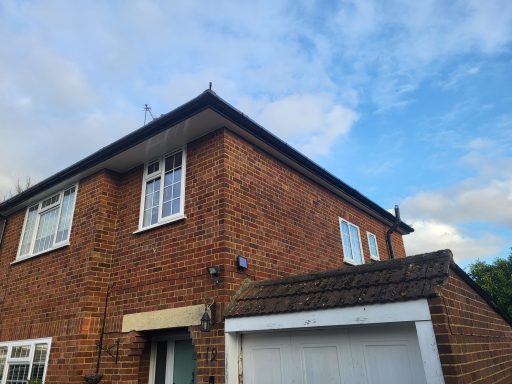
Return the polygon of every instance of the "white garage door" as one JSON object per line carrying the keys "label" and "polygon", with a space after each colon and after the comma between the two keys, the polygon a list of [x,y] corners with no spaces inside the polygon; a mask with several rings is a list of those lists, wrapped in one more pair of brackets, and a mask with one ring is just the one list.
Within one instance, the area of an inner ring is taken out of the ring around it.
{"label": "white garage door", "polygon": [[424,384],[426,380],[414,326],[403,326],[394,326],[354,328],[342,328],[311,331],[301,331],[249,334],[242,335],[243,367],[243,384],[342,384],[346,383],[377,384]]}

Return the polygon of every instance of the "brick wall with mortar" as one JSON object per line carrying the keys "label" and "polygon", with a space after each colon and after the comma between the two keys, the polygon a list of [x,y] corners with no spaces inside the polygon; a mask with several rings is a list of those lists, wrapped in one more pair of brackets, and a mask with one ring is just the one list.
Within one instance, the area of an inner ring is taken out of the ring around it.
{"label": "brick wall with mortar", "polygon": [[[243,255],[249,258],[250,267],[248,273],[254,279],[259,280],[328,269],[345,267],[340,234],[339,216],[359,227],[365,263],[373,262],[370,258],[367,231],[376,235],[381,260],[389,259],[385,236],[389,227],[325,189],[246,141],[230,131],[226,131],[224,140],[225,150],[225,170],[227,177],[225,188],[226,213],[224,222],[228,260],[231,265],[226,277],[231,289],[236,289],[244,276],[236,271],[233,265],[236,255]],[[406,257],[401,234],[396,233],[392,236],[396,257]]]}
{"label": "brick wall with mortar", "polygon": [[446,383],[451,384],[478,383],[512,383],[512,327],[485,302],[482,298],[455,273],[451,269],[447,283],[440,292],[440,297],[429,299],[429,303],[441,361]]}
{"label": "brick wall with mortar", "polygon": [[[121,334],[122,317],[126,314],[199,304],[214,298],[221,306],[227,303],[246,275],[235,270],[234,259],[239,253],[249,258],[249,276],[257,280],[344,266],[338,220],[340,216],[359,226],[365,262],[370,262],[366,231],[374,233],[377,237],[381,259],[388,259],[385,243],[386,226],[311,181],[228,130],[220,130],[188,145],[187,156],[185,208],[186,219],[139,233],[134,233],[138,228],[143,165],[121,175],[102,172],[80,182],[71,237],[69,246],[11,266],[15,257],[25,214],[24,210],[10,217],[0,255],[0,304],[3,310],[0,319],[0,341],[43,337],[54,337],[46,383],[81,382],[84,374],[95,372],[96,348],[107,287],[112,284],[107,316],[105,346],[120,338],[120,361],[116,364],[108,354],[102,353],[101,372],[105,374],[103,383],[147,383],[151,334]],[[224,383],[223,324],[219,323],[209,333],[201,333],[197,327],[190,327],[189,331],[197,353],[198,383],[204,383],[213,375],[218,383]],[[222,275],[224,282],[216,286],[204,268],[210,265],[223,265],[226,271]],[[400,234],[393,235],[397,257],[405,256]],[[217,349],[215,359],[210,355],[213,347]]]}
{"label": "brick wall with mortar", "polygon": [[15,260],[26,210],[19,210],[9,218],[0,252],[0,340],[7,341],[53,337],[46,383],[83,382],[82,375],[94,369],[94,360],[103,300],[110,277],[111,261],[116,229],[117,180],[110,172],[101,172],[81,181],[78,188],[70,245],[18,263],[10,264]]}

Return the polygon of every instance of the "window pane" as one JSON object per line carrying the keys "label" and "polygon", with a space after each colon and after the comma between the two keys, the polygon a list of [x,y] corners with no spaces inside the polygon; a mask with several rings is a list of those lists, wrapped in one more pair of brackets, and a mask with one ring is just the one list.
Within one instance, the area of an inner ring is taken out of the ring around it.
{"label": "window pane", "polygon": [[54,195],[56,196],[53,196],[44,200],[43,199],[42,205],[42,209],[43,209],[58,202],[59,198],[59,195]]}
{"label": "window pane", "polygon": [[23,363],[21,364],[9,364],[6,380],[6,384],[25,384],[27,383],[29,368],[29,363]]}
{"label": "window pane", "polygon": [[359,232],[358,228],[352,225],[350,225],[350,235],[352,243],[352,247],[353,257],[354,261],[358,264],[362,264],[362,257],[360,245],[360,241]]}
{"label": "window pane", "polygon": [[179,198],[181,194],[181,183],[177,183],[173,185],[173,190],[172,197],[175,198]]}
{"label": "window pane", "polygon": [[172,171],[174,168],[174,156],[170,156],[170,157],[165,158],[165,171]]}
{"label": "window pane", "polygon": [[11,353],[11,358],[24,358],[29,356],[30,352],[30,345],[25,345],[23,346],[17,346],[12,348]]}
{"label": "window pane", "polygon": [[56,231],[57,222],[58,218],[58,206],[47,211],[40,215],[39,223],[34,244],[34,248],[33,253],[37,253],[48,249],[52,247]]}
{"label": "window pane", "polygon": [[0,347],[0,383],[3,377],[3,373],[5,365],[8,349],[7,347]]}
{"label": "window pane", "polygon": [[158,171],[159,171],[159,160],[148,165],[148,167],[147,174],[150,175]]}
{"label": "window pane", "polygon": [[353,259],[352,251],[349,232],[349,228],[347,223],[343,221],[341,225],[342,229],[342,233],[344,257],[349,259]]}
{"label": "window pane", "polygon": [[180,200],[179,198],[177,199],[172,200],[172,214],[176,214],[180,212]]}
{"label": "window pane", "polygon": [[159,198],[160,194],[160,178],[146,182],[146,189],[144,206],[143,221],[143,226],[146,226],[157,223],[158,219]]}
{"label": "window pane", "polygon": [[164,188],[164,192],[163,201],[166,202],[171,200],[172,198],[172,186],[169,186]]}
{"label": "window pane", "polygon": [[174,155],[174,168],[176,168],[181,167],[182,163],[182,152],[180,152]]}
{"label": "window pane", "polygon": [[60,242],[68,240],[69,236],[69,232],[71,224],[71,219],[73,206],[75,198],[75,187],[67,190],[64,193],[60,217],[55,243],[60,243]]}
{"label": "window pane", "polygon": [[35,206],[30,208],[28,214],[23,237],[22,244],[20,251],[20,256],[26,255],[30,252],[31,244],[36,222],[37,214],[37,206]]}
{"label": "window pane", "polygon": [[48,345],[46,344],[37,344],[35,347],[34,356],[31,375],[31,379],[41,380],[42,381],[44,374],[45,365],[46,361]]}
{"label": "window pane", "polygon": [[174,183],[179,182],[181,181],[182,171],[182,170],[183,169],[179,168],[174,171],[174,179],[173,181]]}
{"label": "window pane", "polygon": [[374,235],[370,234],[368,235],[370,254],[374,257],[378,257],[377,247],[376,243],[376,239]]}
{"label": "window pane", "polygon": [[169,172],[167,172],[164,177],[164,187],[168,187],[169,186],[172,184],[173,176],[173,171]]}

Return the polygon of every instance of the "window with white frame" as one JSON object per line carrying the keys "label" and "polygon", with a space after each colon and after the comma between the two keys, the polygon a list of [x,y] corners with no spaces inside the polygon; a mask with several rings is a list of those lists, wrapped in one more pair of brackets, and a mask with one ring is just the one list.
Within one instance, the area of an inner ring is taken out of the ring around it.
{"label": "window with white frame", "polygon": [[367,236],[370,254],[370,258],[374,259],[375,260],[380,260],[379,253],[377,245],[377,240],[375,235],[369,232],[367,232]]}
{"label": "window with white frame", "polygon": [[30,380],[40,383],[44,383],[48,362],[51,339],[38,339],[36,340],[31,340],[8,342],[0,342],[0,384],[25,384]]}
{"label": "window with white frame", "polygon": [[364,259],[361,245],[360,234],[359,228],[355,225],[345,220],[340,218],[340,227],[342,243],[344,255],[344,261],[351,264],[355,264],[359,265],[364,263]]}
{"label": "window with white frame", "polygon": [[23,231],[18,253],[18,258],[24,258],[36,255],[52,249],[57,248],[68,243],[70,234],[75,203],[77,187],[78,186],[74,185],[31,206],[27,210]]}
{"label": "window with white frame", "polygon": [[183,217],[184,213],[184,192],[185,160],[186,156],[184,148],[180,150],[163,156],[147,163],[145,167],[142,191],[140,222],[140,228],[142,229],[168,222]]}

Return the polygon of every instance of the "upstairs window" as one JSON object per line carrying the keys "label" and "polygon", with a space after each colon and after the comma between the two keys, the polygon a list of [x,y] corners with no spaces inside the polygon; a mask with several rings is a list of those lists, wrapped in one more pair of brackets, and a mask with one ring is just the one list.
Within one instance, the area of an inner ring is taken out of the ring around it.
{"label": "upstairs window", "polygon": [[182,218],[184,217],[184,184],[185,162],[185,150],[180,150],[169,154],[165,155],[146,164],[144,174],[141,203],[140,224],[140,229],[144,229]]}
{"label": "upstairs window", "polygon": [[360,233],[359,228],[355,225],[345,220],[340,218],[340,226],[342,243],[344,255],[344,261],[348,263],[353,264],[359,265],[364,263],[364,259],[361,244]]}
{"label": "upstairs window", "polygon": [[77,186],[75,185],[43,200],[34,205],[30,206],[27,211],[18,254],[19,259],[27,258],[64,245],[68,245],[75,202]]}
{"label": "upstairs window", "polygon": [[0,343],[0,384],[22,384],[27,383],[30,379],[37,382],[44,383],[48,361],[50,345],[50,339],[39,339],[35,340],[18,341],[5,343]]}
{"label": "upstairs window", "polygon": [[377,240],[375,235],[369,232],[367,232],[367,236],[370,253],[370,258],[374,260],[380,260],[377,244]]}

